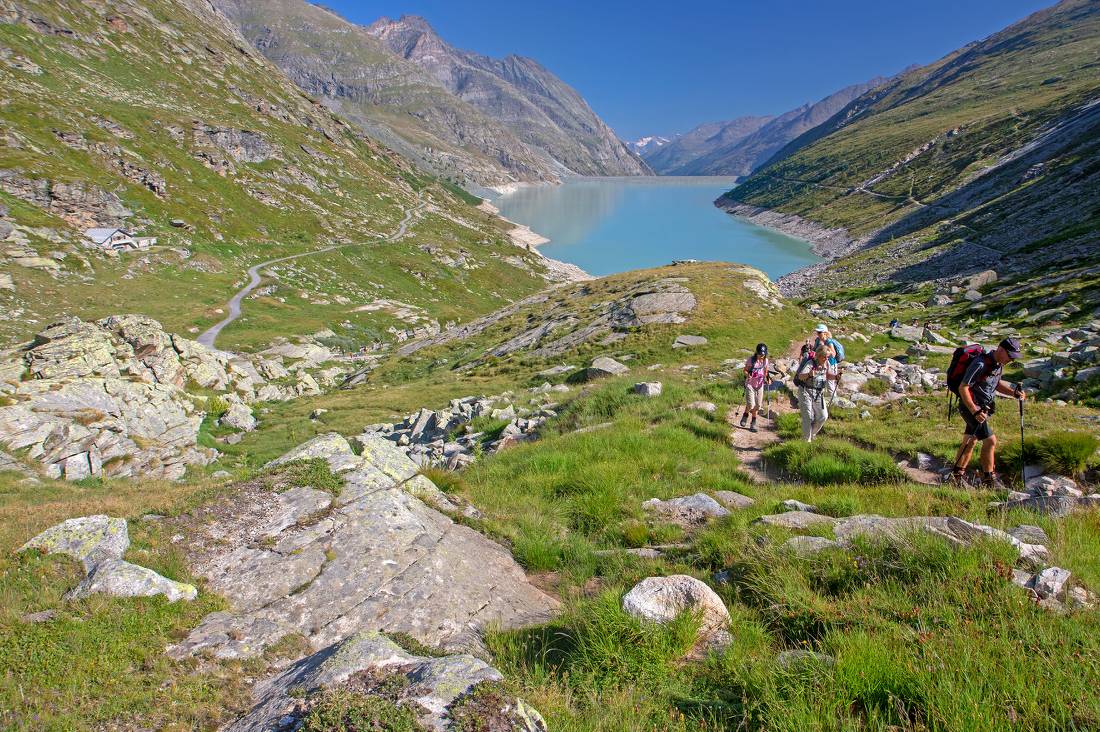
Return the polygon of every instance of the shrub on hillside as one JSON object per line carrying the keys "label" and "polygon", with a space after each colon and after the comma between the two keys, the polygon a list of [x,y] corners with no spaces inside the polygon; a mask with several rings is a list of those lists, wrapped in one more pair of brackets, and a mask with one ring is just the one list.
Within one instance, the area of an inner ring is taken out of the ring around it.
{"label": "shrub on hillside", "polygon": [[301,723],[303,732],[356,732],[360,730],[388,730],[394,732],[415,732],[426,729],[419,723],[414,712],[410,707],[398,705],[394,702],[378,696],[364,694],[344,689],[322,691],[316,700],[311,700],[312,707]]}
{"label": "shrub on hillside", "polygon": [[1066,475],[1077,476],[1086,470],[1090,461],[1094,458],[1099,443],[1095,437],[1086,433],[1065,431],[1051,434],[1041,438],[1038,445],[1038,455],[1044,468],[1051,472]]}
{"label": "shrub on hillside", "polygon": [[870,451],[845,442],[827,439],[809,443],[799,440],[790,440],[768,448],[765,452],[765,458],[776,462],[786,471],[808,482],[819,485],[853,483],[871,484],[902,481],[906,476],[887,453]]}
{"label": "shrub on hillside", "polygon": [[229,409],[229,404],[224,398],[217,396],[209,398],[206,404],[207,415],[212,421],[216,421],[226,414]]}

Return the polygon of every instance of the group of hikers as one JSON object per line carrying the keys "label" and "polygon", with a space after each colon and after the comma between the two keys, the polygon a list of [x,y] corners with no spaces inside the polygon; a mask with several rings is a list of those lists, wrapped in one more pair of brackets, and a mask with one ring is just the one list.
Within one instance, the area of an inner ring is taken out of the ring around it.
{"label": "group of hikers", "polygon": [[[965,424],[963,440],[957,452],[948,480],[959,487],[968,486],[967,471],[977,442],[982,443],[979,460],[981,469],[981,486],[1002,491],[1005,487],[996,474],[995,453],[997,442],[989,420],[996,408],[996,394],[1010,396],[1020,401],[1022,430],[1022,403],[1028,396],[1023,388],[1003,380],[1004,366],[1021,357],[1021,343],[1016,337],[1006,337],[996,348],[989,350],[980,345],[961,346],[954,351],[947,373],[948,396],[957,398],[959,410]],[[833,336],[828,326],[822,323],[816,326],[812,340],[803,344],[798,365],[793,375],[800,415],[803,439],[811,443],[827,421],[840,378],[840,364],[845,358],[844,348]],[[765,405],[768,391],[785,375],[770,362],[766,343],[759,343],[744,365],[745,399],[740,426],[756,433],[760,410]]]}

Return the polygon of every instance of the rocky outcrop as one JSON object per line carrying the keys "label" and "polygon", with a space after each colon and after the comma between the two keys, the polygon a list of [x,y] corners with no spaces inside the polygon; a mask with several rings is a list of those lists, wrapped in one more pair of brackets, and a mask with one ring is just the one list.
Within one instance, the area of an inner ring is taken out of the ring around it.
{"label": "rocky outcrop", "polygon": [[[450,328],[437,335],[417,340],[398,348],[398,355],[406,356],[428,347],[438,346],[474,336],[490,330],[530,308],[538,305],[538,312],[532,314],[518,334],[511,335],[488,348],[486,357],[500,357],[522,352],[541,358],[559,356],[586,343],[614,343],[631,331],[661,324],[682,324],[697,307],[696,297],[685,284],[686,278],[664,277],[657,279],[643,279],[612,286],[609,299],[592,307],[580,307],[576,301],[592,292],[587,284],[575,284],[538,294],[467,324]],[[482,358],[462,367],[476,366]],[[750,272],[765,276],[750,268],[745,269]]]}
{"label": "rocky outcrop", "polygon": [[[253,694],[255,705],[250,711],[226,727],[226,732],[267,732],[271,730],[294,729],[313,707],[324,703],[325,693],[337,690],[382,698],[396,706],[410,709],[425,727],[435,730],[468,729],[470,720],[456,724],[455,718],[464,716],[455,705],[473,697],[478,685],[502,682],[502,674],[484,662],[470,655],[427,657],[411,654],[379,633],[367,631],[301,659],[274,677],[256,684]],[[493,730],[523,732],[545,732],[546,726],[538,712],[520,700],[510,695],[492,695],[491,707],[480,711],[494,723]],[[386,693],[386,686],[399,691]]]}
{"label": "rocky outcrop", "polygon": [[302,634],[317,651],[365,630],[408,633],[424,643],[458,651],[480,647],[479,633],[490,624],[508,628],[545,621],[555,613],[558,603],[532,586],[506,549],[431,508],[412,494],[432,483],[416,473],[419,467],[392,443],[377,437],[359,441],[363,453],[357,456],[346,439],[334,434],[318,437],[274,462],[278,466],[301,459],[323,459],[344,483],[337,495],[329,497],[310,491],[275,493],[245,486],[186,518],[187,548],[195,571],[229,600],[230,610],[211,614],[169,653],[177,658],[204,653],[224,658],[252,658],[289,633]]}
{"label": "rocky outcrop", "polygon": [[[247,404],[263,397],[264,389],[275,390],[271,397],[286,398],[281,385],[267,384],[250,359],[207,348],[193,341],[165,332],[158,322],[140,315],[121,315],[89,323],[73,317],[51,324],[23,349],[7,352],[0,366],[0,391],[11,403],[0,408],[0,444],[39,465],[48,477],[72,480],[95,477],[181,478],[190,465],[206,465],[217,457],[217,451],[198,446],[198,431],[209,408],[210,398],[189,392],[196,387],[222,393],[217,398],[223,405],[222,424],[246,432],[257,423]],[[301,370],[298,378],[310,376]]]}
{"label": "rocky outcrop", "polygon": [[101,515],[70,519],[48,529],[30,540],[20,548],[20,552],[36,550],[46,554],[61,554],[81,562],[85,571],[85,579],[66,596],[75,599],[98,593],[119,597],[146,597],[163,594],[169,602],[196,599],[197,591],[194,586],[170,580],[147,568],[121,560],[130,544],[126,520]]}
{"label": "rocky outcrop", "polygon": [[109,226],[122,226],[134,213],[125,207],[116,194],[81,183],[70,183],[26,176],[17,170],[0,170],[0,190],[58,216],[75,227],[82,228]]}

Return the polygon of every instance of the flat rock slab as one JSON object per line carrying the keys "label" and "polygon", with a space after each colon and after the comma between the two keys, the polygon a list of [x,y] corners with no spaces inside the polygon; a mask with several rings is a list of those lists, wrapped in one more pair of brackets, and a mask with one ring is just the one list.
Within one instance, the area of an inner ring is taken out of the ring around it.
{"label": "flat rock slab", "polygon": [[730,509],[745,509],[755,505],[755,499],[733,491],[718,490],[713,493],[718,502]]}
{"label": "flat rock slab", "polygon": [[785,549],[789,550],[800,556],[808,556],[826,550],[840,547],[841,545],[835,541],[827,538],[811,536],[796,536],[789,539],[780,546]]}
{"label": "flat rock slab", "polygon": [[833,525],[837,520],[832,517],[805,511],[791,511],[782,513],[762,516],[754,522],[793,530],[803,530],[822,525]]}
{"label": "flat rock slab", "polygon": [[480,649],[480,633],[489,623],[508,628],[544,622],[555,614],[559,603],[529,584],[522,570],[505,548],[433,509],[405,489],[416,473],[415,466],[396,445],[380,439],[365,446],[362,456],[356,456],[344,439],[324,434],[287,455],[322,457],[345,482],[339,496],[328,508],[304,521],[288,524],[274,534],[259,530],[286,509],[283,496],[246,487],[218,504],[199,509],[188,526],[192,565],[233,605],[229,611],[211,614],[168,653],[177,658],[206,652],[218,658],[252,658],[287,634],[300,633],[318,650],[365,630],[407,633],[429,645],[459,650]]}
{"label": "flat rock slab", "polygon": [[708,339],[702,336],[694,335],[680,335],[675,340],[673,344],[673,349],[686,348],[704,345],[708,343]]}
{"label": "flat rock slab", "polygon": [[654,498],[643,503],[643,508],[655,514],[660,517],[687,528],[696,527],[712,519],[727,516],[730,512],[712,497],[704,493],[698,493],[693,495],[665,500]]}

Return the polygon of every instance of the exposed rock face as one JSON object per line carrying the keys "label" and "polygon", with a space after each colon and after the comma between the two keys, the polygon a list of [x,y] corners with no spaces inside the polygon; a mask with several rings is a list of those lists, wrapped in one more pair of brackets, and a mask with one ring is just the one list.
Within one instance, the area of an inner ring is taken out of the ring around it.
{"label": "exposed rock face", "polygon": [[[204,415],[184,389],[189,381],[211,389],[232,390],[226,397],[236,404],[254,397],[253,387],[262,380],[247,362],[164,332],[158,323],[141,315],[115,316],[93,323],[72,318],[53,324],[38,334],[31,345],[0,373],[5,373],[3,390],[17,403],[0,408],[0,442],[13,450],[28,450],[27,456],[43,465],[47,476],[72,480],[103,475],[180,478],[188,465],[209,463],[217,452],[197,446],[197,434]],[[24,372],[30,380],[19,380]]]}
{"label": "exposed rock face", "polygon": [[666,577],[651,577],[641,581],[623,597],[622,607],[628,614],[652,622],[663,624],[671,622],[684,612],[698,612],[702,618],[697,637],[697,649],[720,648],[730,644],[729,629],[730,615],[720,597],[708,586],[698,579],[685,575],[674,575]]}
{"label": "exposed rock face", "polygon": [[[633,175],[650,174],[648,167],[625,147],[574,91],[533,61],[512,57],[499,61],[450,48],[421,18],[381,21],[368,28],[357,26],[332,12],[299,0],[217,0],[217,4],[256,47],[307,92],[320,98],[369,133],[439,175],[458,176],[484,186],[506,185],[516,181],[557,181],[563,174]],[[404,118],[401,124],[393,124],[396,116]]]}
{"label": "exposed rock face", "polygon": [[431,482],[417,475],[417,466],[393,444],[377,437],[362,441],[362,456],[355,455],[346,439],[334,434],[318,437],[274,462],[278,464],[302,458],[324,458],[345,484],[331,503],[314,492],[273,494],[269,491],[242,491],[198,512],[188,544],[196,571],[230,600],[232,610],[212,614],[170,651],[175,658],[207,652],[219,658],[252,658],[290,632],[304,635],[317,650],[364,630],[408,633],[425,643],[458,650],[479,647],[478,633],[491,622],[507,628],[544,621],[554,614],[558,603],[531,586],[507,550],[467,527],[453,522],[409,493],[417,483]]}
{"label": "exposed rock face", "polygon": [[806,529],[818,525],[831,525],[837,522],[834,518],[820,514],[797,510],[776,514],[762,516],[755,521],[767,525],[796,530]]}
{"label": "exposed rock face", "polygon": [[450,91],[491,117],[502,120],[523,140],[537,149],[545,150],[553,160],[572,172],[583,175],[643,175],[652,173],[648,167],[627,148],[577,93],[534,60],[517,56],[495,59],[455,49],[440,38],[423,18],[404,15],[400,20],[380,19],[366,29],[395,53],[425,69]]}
{"label": "exposed rock face", "polygon": [[[291,727],[309,711],[312,696],[325,689],[345,688],[359,693],[370,694],[369,684],[358,682],[362,677],[381,679],[390,676],[404,677],[407,683],[397,702],[414,710],[422,723],[435,731],[454,728],[447,712],[450,706],[482,683],[500,682],[503,678],[500,672],[468,654],[437,657],[416,656],[405,651],[392,641],[375,632],[367,631],[299,660],[277,676],[259,683],[252,694],[256,704],[248,713],[226,727],[226,732],[264,732]],[[516,732],[546,732],[545,724],[538,713],[518,699],[512,699],[503,710],[487,710],[495,720],[507,718]]]}
{"label": "exposed rock face", "polygon": [[[685,322],[697,305],[696,297],[683,283],[683,278],[668,277],[659,279],[626,282],[613,292],[614,298],[592,307],[578,307],[577,300],[591,293],[588,285],[576,284],[530,297],[470,323],[448,329],[439,334],[411,342],[397,349],[399,355],[409,355],[427,347],[445,344],[480,334],[534,306],[540,306],[537,318],[530,320],[518,335],[512,335],[487,349],[488,356],[500,357],[524,351],[541,358],[559,356],[586,343],[618,339],[632,330],[656,324],[677,324]],[[749,271],[766,278],[761,272],[745,268]],[[479,359],[468,366],[477,365]]]}
{"label": "exposed rock face", "polygon": [[74,226],[80,228],[103,226],[122,226],[134,213],[124,206],[116,194],[79,183],[65,183],[39,178],[29,178],[14,170],[0,170],[0,189],[20,199],[44,209],[62,218]]}
{"label": "exposed rock face", "polygon": [[23,545],[19,551],[38,550],[47,554],[63,554],[81,562],[85,570],[85,579],[67,595],[71,598],[81,598],[98,592],[118,597],[144,597],[164,594],[169,602],[195,599],[197,591],[194,586],[170,580],[149,569],[125,561],[121,558],[129,546],[127,521],[102,515],[95,515],[67,520],[46,530]]}

